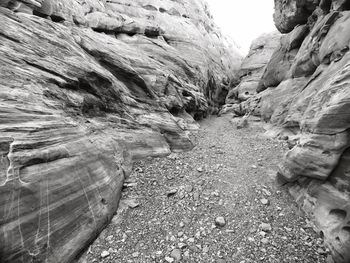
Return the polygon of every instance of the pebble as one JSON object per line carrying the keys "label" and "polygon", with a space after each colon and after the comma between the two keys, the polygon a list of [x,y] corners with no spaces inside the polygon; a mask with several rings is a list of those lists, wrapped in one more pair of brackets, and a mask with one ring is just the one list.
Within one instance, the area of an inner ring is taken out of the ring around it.
{"label": "pebble", "polygon": [[265,237],[267,233],[263,231],[262,230],[259,234],[263,237]]}
{"label": "pebble", "polygon": [[199,193],[194,193],[193,195],[193,199],[196,201],[197,201],[201,198],[200,197]]}
{"label": "pebble", "polygon": [[137,208],[140,204],[135,200],[137,199],[132,199],[128,200],[125,200],[125,201],[128,206],[129,207],[133,209]]}
{"label": "pebble", "polygon": [[182,254],[180,250],[178,249],[174,249],[171,253],[171,257],[177,261],[180,261],[182,258]]}
{"label": "pebble", "polygon": [[180,249],[183,249],[187,247],[187,244],[183,243],[179,243],[178,246]]}
{"label": "pebble", "polygon": [[193,191],[193,186],[191,185],[186,185],[185,187],[185,191],[189,193]]}
{"label": "pebble", "polygon": [[264,238],[260,241],[264,244],[268,244],[268,242],[269,242],[267,238]]}
{"label": "pebble", "polygon": [[215,220],[215,225],[219,227],[224,227],[226,225],[226,221],[224,217],[217,217]]}
{"label": "pebble", "polygon": [[263,191],[265,195],[270,196],[272,195],[271,192],[266,189],[263,188],[262,191]]}
{"label": "pebble", "polygon": [[174,261],[175,260],[171,257],[165,257],[165,261],[169,263],[173,263]]}
{"label": "pebble", "polygon": [[270,203],[268,199],[263,198],[263,199],[260,200],[263,205],[269,205]]}
{"label": "pebble", "polygon": [[209,247],[207,246],[206,245],[203,249],[203,253],[205,253],[205,254],[209,252]]}
{"label": "pebble", "polygon": [[185,251],[184,253],[184,257],[187,258],[191,257],[190,256],[189,251]]}
{"label": "pebble", "polygon": [[176,194],[178,190],[176,189],[172,189],[168,191],[167,194],[168,197],[172,196]]}
{"label": "pebble", "polygon": [[195,239],[194,238],[190,238],[189,237],[188,242],[193,243],[195,242]]}
{"label": "pebble", "polygon": [[260,226],[262,230],[262,231],[267,232],[271,232],[272,230],[272,226],[270,224],[266,223],[262,223]]}
{"label": "pebble", "polygon": [[110,256],[110,253],[107,251],[103,251],[101,254],[101,258],[105,258]]}

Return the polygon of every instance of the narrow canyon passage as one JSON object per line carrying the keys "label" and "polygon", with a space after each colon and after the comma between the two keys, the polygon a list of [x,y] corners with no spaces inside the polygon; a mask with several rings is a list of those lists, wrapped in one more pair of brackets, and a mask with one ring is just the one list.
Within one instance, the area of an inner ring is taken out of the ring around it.
{"label": "narrow canyon passage", "polygon": [[322,239],[312,230],[310,225],[294,202],[285,188],[278,185],[275,181],[277,166],[288,147],[284,141],[268,138],[261,122],[256,119],[250,119],[248,128],[236,129],[229,116],[219,118],[212,117],[203,121],[200,130],[191,136],[196,146],[192,152],[173,154],[166,158],[149,159],[135,164],[133,173],[125,182],[120,208],[110,224],[79,261],[82,262],[200,262],[236,262],[240,263],[257,262],[325,262],[327,251],[322,244]]}

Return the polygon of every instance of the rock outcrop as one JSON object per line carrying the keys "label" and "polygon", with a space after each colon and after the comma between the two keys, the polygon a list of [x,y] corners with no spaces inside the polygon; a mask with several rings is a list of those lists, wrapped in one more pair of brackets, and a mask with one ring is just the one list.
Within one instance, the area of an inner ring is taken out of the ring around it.
{"label": "rock outcrop", "polygon": [[350,52],[350,35],[349,31],[350,21],[350,8],[349,1],[303,1],[295,0],[289,1],[275,0],[275,22],[278,29],[285,34],[266,67],[257,87],[258,94],[240,105],[240,109],[247,107],[249,111],[253,109],[265,120],[280,128],[279,136],[287,138],[291,149],[286,155],[280,166],[279,179],[285,183],[289,183],[293,194],[315,224],[315,228],[322,234],[331,251],[328,262],[345,263],[350,262],[350,166],[349,159],[350,137]]}
{"label": "rock outcrop", "polygon": [[79,0],[0,0],[0,9],[0,221],[0,262],[71,262],[110,220],[117,207],[124,178],[128,175],[133,161],[148,156],[163,156],[175,151],[192,149],[192,144],[185,131],[196,127],[193,120],[205,116],[210,108],[214,109],[224,103],[228,88],[240,63],[240,57],[233,46],[228,43],[214,24],[207,7],[202,1],[184,0],[179,1]]}
{"label": "rock outcrop", "polygon": [[[239,114],[247,109],[252,108],[251,99],[256,97],[259,84],[266,67],[270,60],[277,46],[280,45],[281,34],[277,31],[276,32],[266,33],[255,39],[251,45],[248,55],[244,58],[238,74],[239,82],[237,86],[231,88],[226,98],[226,104],[221,111],[220,114],[231,112]],[[243,105],[245,109],[241,109]]]}

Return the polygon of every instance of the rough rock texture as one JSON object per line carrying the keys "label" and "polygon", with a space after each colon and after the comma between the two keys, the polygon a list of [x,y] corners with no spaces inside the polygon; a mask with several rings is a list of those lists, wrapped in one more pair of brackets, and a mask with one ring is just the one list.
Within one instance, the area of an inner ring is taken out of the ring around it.
{"label": "rough rock texture", "polygon": [[240,80],[239,85],[231,89],[226,99],[226,104],[233,104],[239,102],[248,100],[251,97],[256,94],[258,84],[260,80],[265,68],[271,57],[275,49],[280,43],[281,34],[278,31],[274,32],[261,35],[260,37],[253,41],[248,54],[244,59],[241,66],[239,73]]}
{"label": "rough rock texture", "polygon": [[298,201],[313,220],[315,226],[322,234],[331,251],[329,262],[346,263],[350,262],[350,173],[349,151],[350,143],[350,51],[350,35],[349,31],[350,21],[349,1],[288,1],[276,0],[275,22],[280,31],[289,33],[283,36],[280,44],[273,54],[259,83],[258,90],[259,94],[240,105],[241,111],[245,107],[256,109],[263,119],[281,128],[278,135],[288,139],[291,150],[286,155],[280,166],[279,179],[283,182],[290,182],[292,186],[292,191]]}
{"label": "rough rock texture", "polygon": [[275,0],[275,9],[274,18],[275,24],[278,30],[283,33],[288,33],[293,30],[295,26],[306,23],[309,17],[313,12],[318,5],[321,0]]}
{"label": "rough rock texture", "polygon": [[192,118],[200,118],[205,115],[210,107],[216,107],[224,102],[228,86],[240,62],[240,57],[222,36],[214,24],[205,4],[200,1],[154,1],[36,0],[9,1],[0,0],[0,9],[0,238],[0,262],[71,262],[108,222],[118,206],[120,191],[125,176],[129,174],[132,161],[148,156],[164,156],[172,151],[192,149],[192,145],[185,130],[196,128]]}

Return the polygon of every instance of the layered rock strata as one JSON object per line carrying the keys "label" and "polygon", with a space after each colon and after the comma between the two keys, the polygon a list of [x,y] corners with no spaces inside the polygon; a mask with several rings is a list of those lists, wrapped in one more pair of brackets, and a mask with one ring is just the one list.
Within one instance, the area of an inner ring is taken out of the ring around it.
{"label": "layered rock strata", "polygon": [[281,34],[277,31],[276,32],[266,33],[254,40],[251,45],[248,55],[244,58],[238,74],[238,85],[231,88],[226,98],[225,105],[221,110],[220,114],[231,112],[234,112],[238,114],[243,111],[240,106],[245,105],[246,109],[251,108],[245,104],[241,104],[241,102],[250,103],[250,99],[256,96],[261,79],[266,67],[270,60],[277,46],[280,45]]}
{"label": "layered rock strata", "polygon": [[187,135],[187,131],[195,128],[194,119],[204,117],[210,108],[215,108],[224,102],[231,81],[240,62],[240,57],[233,46],[228,43],[214,24],[207,7],[202,1],[151,1],[35,0],[10,1],[1,0],[0,5],[0,232],[0,262],[71,262],[110,220],[117,207],[124,178],[128,175],[133,161],[148,156],[163,156],[175,151],[192,149],[192,144]]}
{"label": "layered rock strata", "polygon": [[350,6],[349,1],[289,1],[275,0],[275,22],[278,29],[285,34],[267,66],[259,82],[257,90],[259,93],[240,105],[239,110],[252,111],[277,127],[281,128],[278,136],[288,140],[291,149],[286,155],[280,166],[279,177],[284,183],[289,183],[293,194],[312,220],[316,229],[321,233],[330,249],[329,262],[344,263],[350,262],[350,167],[349,158],[350,136],[349,130],[350,126],[350,32]]}

